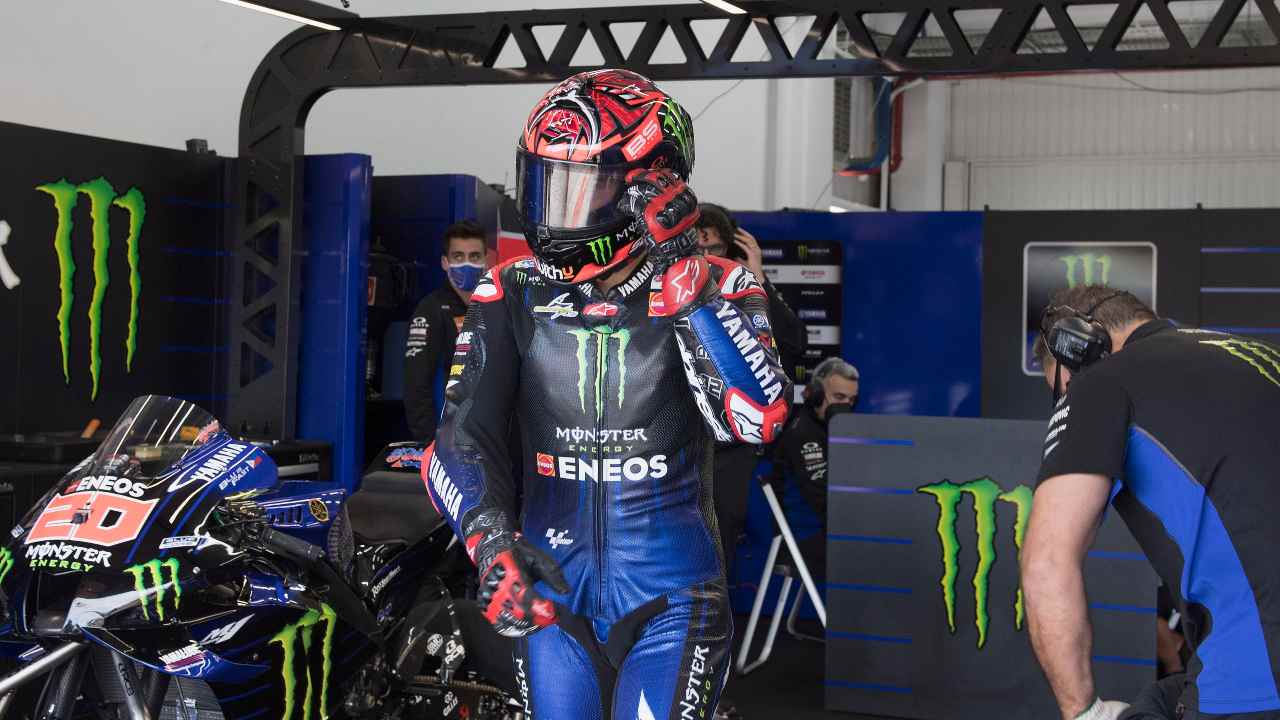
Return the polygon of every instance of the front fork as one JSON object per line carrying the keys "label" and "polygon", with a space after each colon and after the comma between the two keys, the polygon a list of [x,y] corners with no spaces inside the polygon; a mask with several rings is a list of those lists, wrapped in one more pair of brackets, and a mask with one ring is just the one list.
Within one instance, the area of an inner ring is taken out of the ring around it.
{"label": "front fork", "polygon": [[[85,644],[72,642],[0,681],[0,686],[10,690],[0,697],[0,720],[6,718],[17,693],[17,688],[45,672],[49,672],[34,713],[36,720],[71,720],[75,715],[76,704],[81,694],[91,657]],[[124,693],[124,708],[128,720],[159,720],[171,676],[155,670],[147,670],[143,679],[139,679],[134,663],[125,657],[101,649],[92,655],[92,663],[108,663],[107,673],[114,675]]]}

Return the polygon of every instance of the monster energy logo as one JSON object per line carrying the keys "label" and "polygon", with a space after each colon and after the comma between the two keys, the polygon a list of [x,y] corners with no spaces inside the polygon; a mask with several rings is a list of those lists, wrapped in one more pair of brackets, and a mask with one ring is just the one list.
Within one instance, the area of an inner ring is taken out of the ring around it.
{"label": "monster energy logo", "polygon": [[625,395],[626,375],[625,354],[630,338],[629,330],[625,329],[614,330],[607,326],[599,326],[592,329],[574,329],[566,331],[577,339],[578,393],[582,412],[586,413],[585,393],[588,374],[588,347],[594,337],[595,344],[595,363],[594,386],[597,420],[603,417],[603,392],[608,363],[610,340],[616,340],[617,360],[619,365],[617,402],[620,410],[623,405]]}
{"label": "monster energy logo", "polygon": [[[940,511],[937,528],[942,550],[943,574],[941,582],[950,633],[956,633],[955,615],[956,583],[960,545],[956,530],[957,510],[963,494],[972,496],[976,522],[978,563],[972,582],[975,591],[976,625],[978,632],[977,648],[982,648],[986,641],[989,626],[988,605],[990,572],[996,561],[995,539],[996,533],[996,501],[1002,501],[1016,506],[1014,541],[1016,549],[1021,550],[1032,502],[1032,491],[1026,486],[1020,485],[1005,493],[989,476],[959,484],[947,480],[917,488],[917,492],[934,495]],[[1023,592],[1019,586],[1014,604],[1016,629],[1021,629],[1024,618]]]}
{"label": "monster energy logo", "polygon": [[[1079,284],[1090,285],[1095,283],[1105,285],[1109,284],[1109,276],[1112,263],[1111,255],[1089,253],[1064,256],[1057,259],[1065,265],[1068,288],[1074,288]],[[1077,278],[1077,267],[1081,272],[1081,284]],[[1100,271],[1095,276],[1095,267]]]}
{"label": "monster energy logo", "polygon": [[134,186],[118,197],[110,181],[100,178],[76,185],[64,179],[35,188],[52,197],[58,220],[53,242],[59,268],[60,304],[56,315],[65,383],[70,384],[69,351],[71,332],[71,314],[74,301],[74,279],[76,268],[72,251],[73,212],[82,194],[89,197],[92,222],[92,237],[94,286],[88,309],[90,352],[90,373],[92,381],[92,400],[98,395],[101,367],[101,312],[109,283],[108,260],[111,241],[109,209],[114,206],[124,209],[129,215],[129,228],[126,240],[126,256],[129,268],[130,310],[128,329],[125,340],[126,370],[130,372],[136,348],[141,282],[139,267],[139,241],[146,214],[146,203],[142,192]]}
{"label": "monster energy logo", "polygon": [[299,620],[284,627],[269,642],[279,644],[282,650],[282,677],[284,685],[284,710],[281,720],[293,720],[299,687],[295,665],[300,659],[305,669],[305,692],[303,696],[300,720],[312,720],[313,697],[317,688],[313,678],[312,665],[313,632],[316,625],[323,622],[325,627],[321,648],[321,679],[319,687],[319,719],[325,720],[329,719],[328,701],[334,631],[336,624],[336,615],[332,608],[322,603],[319,610],[308,609]]}
{"label": "monster energy logo", "polygon": [[606,236],[590,241],[587,245],[591,252],[596,265],[604,265],[608,263],[612,256],[613,252],[613,239],[611,235]]}
{"label": "monster energy logo", "polygon": [[[173,610],[177,610],[180,604],[181,588],[179,581],[179,561],[175,558],[169,558],[165,560],[153,559],[145,563],[125,568],[125,571],[133,575],[135,589],[139,596],[142,608],[144,619],[149,619],[148,603],[154,597],[154,609],[159,621],[165,620],[165,607],[166,585],[171,585],[173,590]],[[165,581],[163,571],[168,568],[168,582]]]}
{"label": "monster energy logo", "polygon": [[8,573],[11,571],[14,564],[12,553],[8,548],[0,548],[0,584],[2,584]]}
{"label": "monster energy logo", "polygon": [[673,102],[668,99],[663,116],[663,128],[665,133],[673,137],[688,160],[692,163],[691,150],[691,132],[687,122],[687,115]]}
{"label": "monster energy logo", "polygon": [[1201,340],[1201,344],[1209,345],[1221,348],[1233,356],[1248,363],[1266,379],[1276,385],[1280,387],[1280,351],[1273,347],[1262,342],[1233,339],[1223,340]]}

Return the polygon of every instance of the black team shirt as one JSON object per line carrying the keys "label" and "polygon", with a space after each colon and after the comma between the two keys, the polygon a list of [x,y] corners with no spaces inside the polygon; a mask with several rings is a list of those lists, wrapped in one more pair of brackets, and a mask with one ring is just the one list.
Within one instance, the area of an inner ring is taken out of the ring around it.
{"label": "black team shirt", "polygon": [[1137,328],[1120,351],[1076,376],[1051,417],[1039,480],[1072,473],[1098,474],[1115,479],[1113,503],[1182,610],[1184,632],[1195,654],[1188,665],[1184,720],[1228,717],[1255,720],[1280,720],[1280,529],[1280,349],[1258,340],[1206,331],[1174,328],[1169,322],[1156,319]]}
{"label": "black team shirt", "polygon": [[405,354],[405,390],[404,401],[409,428],[414,440],[426,444],[434,439],[440,409],[436,404],[434,395],[438,368],[451,360],[456,338],[468,307],[447,282],[420,301],[410,321]]}

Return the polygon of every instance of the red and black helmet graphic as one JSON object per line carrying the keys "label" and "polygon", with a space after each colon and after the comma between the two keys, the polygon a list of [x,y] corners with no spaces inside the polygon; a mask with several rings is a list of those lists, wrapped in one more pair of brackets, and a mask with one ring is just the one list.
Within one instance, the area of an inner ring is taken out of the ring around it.
{"label": "red and black helmet graphic", "polygon": [[519,142],[522,150],[541,157],[574,162],[632,166],[638,168],[668,167],[687,180],[695,162],[692,122],[682,107],[645,77],[627,70],[605,69],[573,75],[545,93],[530,114]]}
{"label": "red and black helmet graphic", "polygon": [[641,251],[642,234],[634,231],[633,219],[618,207],[633,171],[666,168],[687,180],[695,161],[692,122],[684,108],[645,77],[626,70],[607,69],[582,73],[568,78],[549,90],[533,108],[519,138],[517,153],[517,200],[525,233],[543,275],[558,283],[582,282],[610,272]]}

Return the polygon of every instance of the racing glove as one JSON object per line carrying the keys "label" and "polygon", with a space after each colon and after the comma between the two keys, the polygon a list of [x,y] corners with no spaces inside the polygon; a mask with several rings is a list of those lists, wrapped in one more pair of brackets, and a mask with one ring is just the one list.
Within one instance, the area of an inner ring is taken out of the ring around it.
{"label": "racing glove", "polygon": [[1116,720],[1128,708],[1128,704],[1120,701],[1104,701],[1098,698],[1090,707],[1080,714],[1076,716],[1075,720]]}
{"label": "racing glove", "polygon": [[619,204],[621,211],[635,219],[630,228],[632,236],[642,236],[660,270],[664,269],[676,260],[692,253],[697,247],[696,235],[693,227],[700,214],[697,198],[684,181],[671,170],[634,170],[627,177],[628,185]]}
{"label": "racing glove", "polygon": [[505,516],[500,513],[482,513],[469,523],[466,545],[469,556],[479,569],[479,602],[486,618],[499,634],[508,637],[526,636],[557,621],[557,614],[551,601],[539,595],[534,588],[535,582],[544,581],[559,593],[568,593],[570,589],[556,561],[517,532],[506,528]]}

